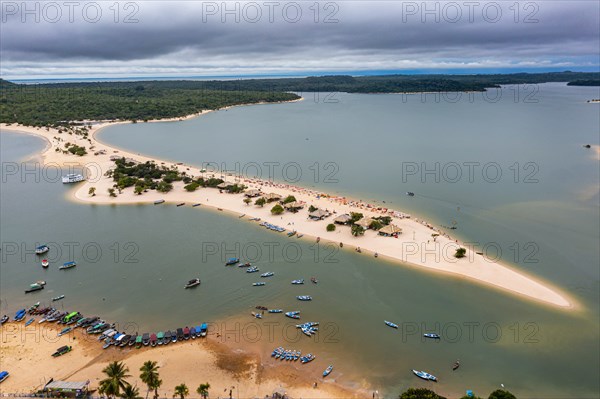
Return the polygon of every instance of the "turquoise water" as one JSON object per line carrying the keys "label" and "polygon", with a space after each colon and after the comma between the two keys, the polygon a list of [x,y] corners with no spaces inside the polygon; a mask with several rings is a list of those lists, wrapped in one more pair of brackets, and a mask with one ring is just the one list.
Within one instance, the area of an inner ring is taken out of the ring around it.
{"label": "turquoise water", "polygon": [[[598,96],[598,88],[575,88],[552,84],[539,86],[536,103],[514,101],[514,91],[504,90],[502,99],[494,104],[477,96],[471,101],[422,101],[422,96],[335,94],[326,101],[309,96],[300,103],[236,108],[183,122],[114,126],[99,134],[103,141],[138,152],[197,165],[210,161],[234,170],[236,161],[245,166],[270,162],[297,162],[303,173],[299,183],[367,200],[375,199],[444,225],[457,224],[455,234],[465,240],[498,245],[504,259],[563,288],[583,305],[582,312],[566,312],[549,308],[455,278],[388,263],[267,232],[246,221],[204,209],[168,206],[93,206],[66,201],[67,186],[55,183],[8,177],[1,182],[2,257],[0,286],[3,312],[65,293],[61,306],[97,314],[144,331],[170,329],[202,321],[245,320],[256,305],[303,310],[303,321],[320,321],[323,327],[316,341],[285,339],[279,332],[285,318],[270,315],[257,324],[263,335],[256,345],[246,331],[239,339],[267,350],[282,345],[318,354],[309,369],[320,373],[329,363],[336,365],[336,378],[341,382],[367,383],[391,396],[410,386],[427,386],[409,373],[411,368],[425,369],[441,378],[435,390],[456,396],[471,388],[482,396],[502,384],[520,397],[598,397],[599,251],[598,164],[582,144],[598,144],[599,108],[584,101]],[[401,175],[403,167],[468,162],[497,163],[506,178],[492,184],[482,177],[456,182]],[[73,255],[80,263],[74,271],[42,270],[34,255],[8,255],[14,243],[32,248],[35,241],[57,243],[62,252],[61,259],[51,259],[53,266],[70,259],[66,251],[71,242],[79,244]],[[4,163],[19,159],[44,147],[40,139],[3,133],[0,154]],[[243,255],[254,257],[262,272],[272,270],[277,274],[263,287],[250,286],[260,277],[222,266],[223,258],[236,254],[236,244]],[[38,294],[23,295],[23,289],[38,278],[48,280],[48,288]],[[443,333],[443,342],[422,342],[418,335],[427,329]],[[290,286],[290,279],[318,276],[319,285]],[[182,290],[183,283],[198,275],[204,282],[197,290]],[[399,332],[383,326],[384,318],[402,324]],[[297,303],[295,295],[313,295],[312,303]],[[458,357],[463,365],[456,373],[449,368]],[[281,323],[270,338],[268,322]],[[523,173],[532,173],[537,182],[525,183]],[[522,170],[516,183],[513,174],[515,161]],[[333,169],[336,182],[324,179]],[[275,179],[286,180],[277,166]],[[329,161],[338,169],[324,168]],[[313,173],[318,162],[319,178]],[[409,189],[416,197],[404,196]],[[100,247],[102,256],[92,255]]]}

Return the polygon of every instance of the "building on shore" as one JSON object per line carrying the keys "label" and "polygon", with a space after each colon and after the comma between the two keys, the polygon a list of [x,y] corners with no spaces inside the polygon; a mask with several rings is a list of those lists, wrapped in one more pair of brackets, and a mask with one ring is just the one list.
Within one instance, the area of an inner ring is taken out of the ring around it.
{"label": "building on shore", "polygon": [[268,202],[278,201],[282,199],[282,196],[278,194],[274,193],[270,193],[266,195],[265,198],[267,201]]}
{"label": "building on shore", "polygon": [[319,209],[309,213],[309,218],[313,220],[322,220],[330,216],[330,213],[327,211]]}
{"label": "building on shore", "polygon": [[56,381],[52,381],[47,384],[44,388],[44,393],[49,397],[66,397],[77,398],[86,397],[88,394],[88,389],[90,382],[89,380],[84,382]]}
{"label": "building on shore", "polygon": [[367,218],[365,217],[355,222],[355,224],[361,226],[366,230],[370,228],[370,226],[375,220],[371,218]]}
{"label": "building on shore", "polygon": [[262,194],[263,193],[259,190],[253,189],[245,192],[244,195],[245,196],[249,198],[260,197]]}
{"label": "building on shore", "polygon": [[352,218],[350,215],[346,214],[342,214],[334,219],[334,223],[342,225],[347,225],[351,222]]}
{"label": "building on shore", "polygon": [[388,237],[392,236],[396,236],[402,232],[401,228],[393,224],[388,224],[390,225],[385,226],[378,231],[378,234],[384,236]]}
{"label": "building on shore", "polygon": [[295,213],[296,212],[304,207],[304,203],[298,201],[294,201],[286,204],[284,204],[284,208],[287,210]]}

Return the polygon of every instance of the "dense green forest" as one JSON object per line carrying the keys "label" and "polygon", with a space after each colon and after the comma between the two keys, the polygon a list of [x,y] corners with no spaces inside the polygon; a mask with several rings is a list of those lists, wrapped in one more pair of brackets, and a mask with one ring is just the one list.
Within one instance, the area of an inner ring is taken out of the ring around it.
{"label": "dense green forest", "polygon": [[576,80],[568,83],[569,86],[600,86],[600,79],[579,79],[581,80]]}
{"label": "dense green forest", "polygon": [[175,80],[120,82],[92,82],[37,84],[16,84],[0,79],[0,122],[50,126],[65,125],[78,120],[144,120],[177,117],[192,114],[204,109],[217,109],[227,106],[248,103],[288,101],[299,97],[292,92],[329,92],[374,93],[457,91],[482,91],[505,84],[531,84],[551,82],[568,82],[572,85],[596,85],[600,80],[600,73],[566,72],[551,73],[482,74],[472,75],[410,75],[354,76],[329,76],[298,78],[254,79],[200,81],[196,80]]}

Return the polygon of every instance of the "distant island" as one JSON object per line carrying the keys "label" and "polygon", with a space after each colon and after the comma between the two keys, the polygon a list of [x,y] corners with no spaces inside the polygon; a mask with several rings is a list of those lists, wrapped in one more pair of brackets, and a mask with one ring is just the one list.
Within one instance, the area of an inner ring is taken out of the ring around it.
{"label": "distant island", "polygon": [[40,84],[17,84],[0,79],[0,123],[17,123],[29,126],[57,127],[73,125],[73,121],[145,121],[158,119],[179,118],[198,113],[204,110],[214,110],[236,105],[291,101],[299,99],[297,92],[396,93],[480,91],[510,84],[534,84],[552,82],[570,82],[569,85],[582,86],[597,86],[600,81],[600,73],[566,72],[544,73],[486,74],[460,75],[429,74],[415,75],[348,76],[344,75],[297,78],[223,80],[200,81],[182,80],[114,82],[87,82]]}

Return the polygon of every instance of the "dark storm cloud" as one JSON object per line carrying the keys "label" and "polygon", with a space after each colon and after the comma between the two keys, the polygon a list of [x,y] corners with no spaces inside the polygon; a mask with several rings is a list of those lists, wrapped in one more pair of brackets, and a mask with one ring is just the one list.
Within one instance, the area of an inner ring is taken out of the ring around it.
{"label": "dark storm cloud", "polygon": [[[297,62],[312,70],[343,68],[359,69],[432,67],[459,64],[491,65],[567,63],[598,65],[599,34],[599,2],[540,1],[523,3],[515,10],[513,2],[336,2],[322,3],[315,9],[314,2],[228,2],[188,2],[135,2],[134,9],[125,2],[119,3],[119,15],[114,14],[113,2],[98,2],[83,13],[84,3],[75,8],[70,22],[66,7],[56,1],[62,17],[57,21],[48,2],[29,4],[25,14],[20,2],[3,2],[0,46],[3,74],[12,74],[18,68],[55,68],[62,65],[82,70],[107,65],[143,70],[154,70],[180,66],[221,70],[246,67],[269,70]],[[102,16],[91,22],[97,15],[95,6],[100,6]],[[128,13],[136,23],[124,23]]]}

